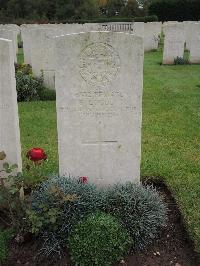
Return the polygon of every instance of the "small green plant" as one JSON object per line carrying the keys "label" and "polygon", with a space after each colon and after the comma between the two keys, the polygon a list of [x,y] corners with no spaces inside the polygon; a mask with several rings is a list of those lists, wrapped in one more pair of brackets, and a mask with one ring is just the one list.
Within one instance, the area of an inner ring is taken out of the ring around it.
{"label": "small green plant", "polygon": [[[9,220],[7,223],[17,230],[22,229],[22,225],[24,220],[25,215],[24,206],[24,198],[25,200],[24,193],[24,189],[23,180],[21,174],[21,173],[15,173],[14,175],[14,171],[16,172],[17,166],[16,164],[12,165],[4,161],[3,165],[3,169],[0,170],[0,207],[2,208],[2,212],[5,211],[5,216],[7,217],[8,215]],[[1,152],[0,153],[0,160],[3,161],[6,159],[6,155],[4,151],[3,151]]]}
{"label": "small green plant", "polygon": [[131,183],[127,183],[122,185],[118,184],[108,189],[105,203],[105,210],[122,221],[132,237],[133,241],[133,249],[144,249],[147,245],[151,243],[153,239],[157,236],[160,228],[165,224],[166,218],[166,208],[160,196],[156,190],[149,186],[145,187],[141,185]]}
{"label": "small green plant", "polygon": [[28,101],[32,101],[43,100],[41,101],[50,100],[55,100],[56,98],[56,94],[54,90],[50,90],[46,88],[45,87],[43,83],[43,76],[42,71],[40,78],[37,78],[33,76],[31,67],[30,65],[22,64],[17,64],[15,65],[16,73],[16,82],[17,94],[18,102]]}
{"label": "small green plant", "polygon": [[176,57],[174,60],[174,64],[177,65],[186,65],[190,64],[188,59],[187,59],[180,57]]}
{"label": "small green plant", "polygon": [[8,253],[8,243],[11,238],[12,235],[10,230],[1,230],[0,228],[0,265],[4,263],[6,260]]}
{"label": "small green plant", "polygon": [[37,78],[33,77],[33,75],[29,73],[29,74],[24,73],[23,71],[19,70],[16,74],[16,79],[17,97],[19,102],[26,101],[33,101],[40,100],[40,99],[39,95],[40,91],[44,90],[43,83],[43,77]]}
{"label": "small green plant", "polygon": [[36,211],[29,209],[26,212],[28,217],[29,225],[30,223],[31,232],[36,235],[46,226],[47,227],[51,230],[55,231],[57,229],[57,225],[59,224],[58,218],[60,213],[60,210],[57,208],[50,208],[49,210],[48,206],[44,205],[43,206],[41,205],[42,212],[42,216],[37,213]]}
{"label": "small green plant", "polygon": [[120,222],[115,218],[108,214],[102,213],[97,213],[90,215],[82,221],[80,221],[71,234],[69,238],[69,247],[73,262],[77,265],[84,266],[92,265],[103,266],[107,266],[112,265],[122,259],[128,253],[131,243],[131,239],[125,228],[122,227]]}

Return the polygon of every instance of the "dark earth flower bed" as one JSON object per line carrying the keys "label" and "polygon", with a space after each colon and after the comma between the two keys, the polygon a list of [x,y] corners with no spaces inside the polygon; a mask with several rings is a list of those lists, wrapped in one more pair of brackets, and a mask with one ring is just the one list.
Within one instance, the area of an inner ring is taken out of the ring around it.
{"label": "dark earth flower bed", "polygon": [[[193,244],[188,237],[188,235],[185,229],[183,221],[178,208],[170,192],[164,184],[155,184],[157,189],[164,199],[168,209],[168,219],[167,224],[153,244],[149,247],[147,251],[138,252],[121,261],[121,263],[117,265],[136,266],[166,266],[170,265],[177,266],[200,266],[200,260],[198,256],[194,251]],[[38,254],[38,249],[40,241],[28,237],[22,244],[18,244],[16,240],[11,241],[10,250],[7,263],[3,264],[6,266],[28,265],[33,266],[39,265],[48,266],[46,265],[57,266],[72,265],[67,251],[61,260],[57,259],[52,260],[52,259],[41,260]]]}

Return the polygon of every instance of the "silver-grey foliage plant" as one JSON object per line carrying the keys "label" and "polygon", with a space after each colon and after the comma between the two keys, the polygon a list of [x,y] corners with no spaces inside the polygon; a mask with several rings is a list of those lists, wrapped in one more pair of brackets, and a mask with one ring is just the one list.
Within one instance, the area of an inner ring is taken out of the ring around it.
{"label": "silver-grey foliage plant", "polygon": [[[44,225],[40,229],[39,233],[43,238],[43,247],[41,251],[43,255],[48,256],[56,253],[61,254],[62,247],[66,244],[66,240],[76,224],[86,216],[97,211],[104,211],[116,217],[123,222],[123,224],[128,231],[132,238],[133,249],[137,250],[146,248],[158,234],[160,229],[166,222],[166,215],[167,211],[160,195],[152,186],[144,186],[140,184],[127,183],[125,184],[119,184],[102,189],[97,188],[95,185],[88,183],[81,183],[77,178],[54,176],[43,182],[32,194],[32,210],[36,213],[38,217],[46,217],[43,221]],[[36,227],[40,225],[41,219],[36,219],[35,223]],[[31,218],[35,218],[34,214]]]}
{"label": "silver-grey foliage plant", "polygon": [[105,210],[109,213],[123,221],[126,228],[129,232],[132,237],[133,241],[133,249],[138,250],[146,248],[158,234],[161,227],[165,225],[166,221],[167,213],[166,207],[162,200],[162,199],[158,192],[151,186],[144,186],[140,184],[127,183],[123,185],[118,184],[113,187],[110,187],[107,191],[106,199]]}
{"label": "silver-grey foliage plant", "polygon": [[58,210],[57,213],[56,222],[55,226],[45,224],[45,226],[41,229],[39,234],[43,236],[44,241],[44,245],[42,249],[43,254],[47,255],[51,255],[56,252],[60,254],[60,248],[64,242],[65,244],[69,234],[75,225],[87,215],[91,213],[95,212],[102,208],[103,203],[103,199],[101,191],[97,189],[95,185],[88,183],[82,183],[76,178],[54,176],[43,182],[32,194],[32,209],[39,217],[44,215],[44,210]]}

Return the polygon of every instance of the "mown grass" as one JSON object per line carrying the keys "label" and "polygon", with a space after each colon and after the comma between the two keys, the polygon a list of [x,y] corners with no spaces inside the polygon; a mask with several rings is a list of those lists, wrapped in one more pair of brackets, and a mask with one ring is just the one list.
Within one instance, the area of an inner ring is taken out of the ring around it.
{"label": "mown grass", "polygon": [[23,64],[24,63],[24,59],[23,48],[18,48],[18,52],[17,59],[19,64]]}
{"label": "mown grass", "polygon": [[[199,156],[200,131],[200,65],[166,66],[160,65],[162,58],[162,52],[154,52],[145,54],[144,75],[143,119],[142,138],[142,155],[141,172],[142,176],[148,176],[161,179],[168,185],[179,205],[186,223],[189,232],[195,243],[197,252],[200,252],[200,154]],[[26,152],[29,148],[38,146],[45,149],[49,157],[49,161],[38,168],[45,177],[52,172],[58,172],[58,161],[57,142],[55,102],[33,102],[31,103],[19,103],[21,135],[24,169],[24,173],[29,181],[33,182],[37,182],[38,178],[35,174],[30,175],[26,168],[27,160],[25,157]]]}
{"label": "mown grass", "polygon": [[[24,175],[26,176],[26,181],[32,183],[36,183],[40,178],[40,174],[45,177],[49,174],[58,173],[58,167],[57,136],[56,115],[56,111],[55,102],[33,102],[29,103],[20,103],[19,106],[20,124],[20,128],[22,147],[22,151]],[[26,155],[27,151],[33,147],[41,147],[45,150],[48,155],[48,161],[45,162],[40,166],[35,167],[31,162],[27,160]],[[31,170],[27,170],[27,165],[31,166]],[[37,174],[39,170],[39,175]]]}
{"label": "mown grass", "polygon": [[143,114],[142,145],[142,163],[141,168],[143,176],[148,176],[161,177],[171,190],[179,205],[190,233],[196,244],[196,248],[200,253],[200,156],[200,65],[168,66],[159,65],[163,55],[159,52],[154,53],[149,53],[145,55],[144,81]]}

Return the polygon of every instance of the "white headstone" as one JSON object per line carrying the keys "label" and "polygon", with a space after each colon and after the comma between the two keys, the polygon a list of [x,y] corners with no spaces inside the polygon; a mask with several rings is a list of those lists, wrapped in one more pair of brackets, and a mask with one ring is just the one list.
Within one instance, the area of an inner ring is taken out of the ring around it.
{"label": "white headstone", "polygon": [[26,64],[32,65],[31,64],[31,34],[30,36],[31,32],[30,29],[27,25],[23,25],[20,27],[21,31],[21,35],[23,43],[24,62]]}
{"label": "white headstone", "polygon": [[44,84],[45,86],[50,89],[55,89],[55,61],[54,46],[54,42],[52,38],[50,38],[56,36],[57,32],[57,30],[55,29],[51,29],[39,28],[37,29],[32,29],[31,32],[32,41],[31,44],[31,60],[33,75],[38,78],[42,76],[43,74]]}
{"label": "white headstone", "polygon": [[[7,156],[6,161],[11,164],[18,164],[18,171],[22,171],[21,153],[20,136],[19,129],[18,108],[17,103],[16,84],[15,77],[14,60],[12,42],[9,40],[0,39],[0,151],[4,151]],[[0,161],[0,169],[2,169],[2,161]]]}
{"label": "white headstone", "polygon": [[200,23],[196,23],[193,25],[193,29],[190,43],[190,63],[200,63]]}
{"label": "white headstone", "polygon": [[59,169],[61,176],[69,173],[75,176],[88,176],[90,182],[103,185],[128,181],[139,182],[140,178],[141,136],[142,100],[143,76],[143,57],[144,53],[143,44],[143,39],[132,34],[111,32],[90,32],[63,36],[56,38],[56,77],[57,111],[58,136],[59,148]]}
{"label": "white headstone", "polygon": [[165,32],[164,46],[163,59],[163,64],[174,64],[174,59],[178,57],[183,58],[184,54],[185,33],[184,29],[184,26],[181,22],[180,24],[176,23],[174,24],[172,23],[165,26],[165,28],[164,32]]}
{"label": "white headstone", "polygon": [[157,50],[158,48],[159,43],[160,39],[162,24],[163,23],[157,22],[149,22],[144,24],[144,47],[145,51],[148,51]]}
{"label": "white headstone", "polygon": [[88,31],[88,27],[84,24],[46,24],[43,28],[40,24],[40,26],[36,28],[36,27],[31,29],[31,40],[30,47],[31,63],[34,76],[39,77],[41,76],[41,73],[43,73],[44,83],[45,86],[50,89],[55,89],[55,63],[54,46],[54,42],[53,38],[56,36],[65,35],[69,33]]}
{"label": "white headstone", "polygon": [[27,64],[32,65],[31,60],[31,45],[33,40],[32,33],[32,29],[36,29],[40,27],[40,25],[36,24],[24,24],[20,26],[22,40],[23,42],[23,47],[24,59],[24,63]]}
{"label": "white headstone", "polygon": [[141,37],[144,38],[144,22],[135,22],[132,24],[132,28],[131,33],[133,34]]}
{"label": "white headstone", "polygon": [[[113,22],[109,23],[100,23],[98,27],[98,30],[103,31],[121,32],[125,32],[134,34],[135,35],[139,36],[143,38],[144,36],[144,23],[142,22]],[[93,27],[94,29],[94,26]]]}
{"label": "white headstone", "polygon": [[199,22],[195,21],[197,22],[193,21],[185,21],[183,22],[185,31],[185,38],[186,48],[189,52],[190,50],[190,48],[191,40],[193,36],[193,34],[195,30],[195,24]]}
{"label": "white headstone", "polygon": [[4,29],[0,29],[0,38],[3,39],[11,40],[12,42],[12,46],[14,57],[14,61],[17,62],[17,38],[16,33],[12,30]]}
{"label": "white headstone", "polygon": [[0,29],[4,29],[13,31],[15,35],[15,47],[17,53],[18,51],[18,36],[20,33],[20,27],[18,25],[12,24],[1,24],[0,27]]}
{"label": "white headstone", "polygon": [[118,32],[128,32],[130,33],[132,29],[132,23],[130,22],[110,22],[108,23],[100,23],[99,26],[99,30],[107,31]]}

